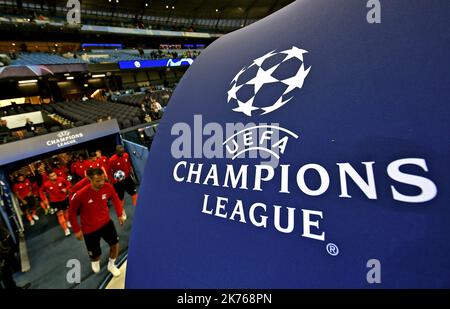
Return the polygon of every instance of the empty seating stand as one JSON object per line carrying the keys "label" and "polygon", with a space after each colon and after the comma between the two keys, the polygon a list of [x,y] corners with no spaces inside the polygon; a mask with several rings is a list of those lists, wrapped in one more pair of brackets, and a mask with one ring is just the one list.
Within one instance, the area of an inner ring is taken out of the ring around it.
{"label": "empty seating stand", "polygon": [[121,129],[127,128],[133,125],[137,125],[143,122],[143,113],[139,108],[118,103],[92,100],[85,101],[74,101],[60,102],[53,104],[54,111],[61,116],[75,123],[75,126],[79,126],[98,122],[109,118],[113,119],[117,119]]}
{"label": "empty seating stand", "polygon": [[[167,88],[163,90],[156,90],[149,93],[145,93],[125,94],[116,98],[117,102],[133,106],[140,107],[142,103],[145,103],[145,96],[155,100],[161,104],[162,106],[166,106],[170,97],[172,93],[172,90]],[[149,107],[149,104],[146,104],[146,107]]]}
{"label": "empty seating stand", "polygon": [[17,59],[12,61],[11,64],[16,65],[27,65],[50,64],[71,64],[84,63],[83,59],[75,58],[66,58],[62,56],[55,54],[48,53],[30,52],[24,52],[19,54]]}

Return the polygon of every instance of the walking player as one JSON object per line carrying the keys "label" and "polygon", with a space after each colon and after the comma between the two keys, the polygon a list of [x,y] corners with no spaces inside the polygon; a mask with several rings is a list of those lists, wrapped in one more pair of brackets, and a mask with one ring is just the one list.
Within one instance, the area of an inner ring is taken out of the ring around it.
{"label": "walking player", "polygon": [[13,191],[16,195],[19,200],[24,211],[25,215],[31,226],[35,224],[35,221],[39,220],[39,218],[36,214],[36,202],[35,198],[33,194],[33,190],[31,182],[25,178],[23,174],[19,174],[17,177],[17,180],[13,187]]}
{"label": "walking player", "polygon": [[[114,265],[119,252],[119,238],[113,222],[110,218],[107,202],[111,200],[113,204],[121,226],[126,219],[126,215],[123,209],[122,204],[117,195],[112,185],[105,182],[105,175],[102,169],[96,168],[87,170],[87,176],[91,184],[74,193],[72,197],[69,210],[69,217],[72,224],[73,230],[78,240],[84,239],[91,261],[91,266],[94,273],[100,272],[100,264],[101,252],[100,241],[102,237],[110,246],[108,267],[106,268],[115,276],[120,276],[120,270]],[[77,211],[80,211],[80,216],[81,226],[77,221]]]}
{"label": "walking player", "polygon": [[[70,236],[70,231],[69,229],[71,226],[68,220],[68,211],[69,203],[68,194],[71,187],[70,182],[66,178],[58,177],[55,171],[50,171],[48,174],[48,179],[42,186],[40,190],[41,200],[48,205],[50,209],[56,209],[58,221],[66,236]],[[50,203],[47,201],[50,200]]]}
{"label": "walking player", "polygon": [[[132,202],[135,207],[136,205],[137,197],[137,193],[135,184],[131,176],[132,168],[129,156],[122,145],[116,145],[116,154],[112,156],[109,160],[109,166],[111,174],[113,177],[113,184],[116,191],[118,195],[120,200],[124,203],[125,190],[132,198]],[[119,178],[115,176],[120,175]]]}

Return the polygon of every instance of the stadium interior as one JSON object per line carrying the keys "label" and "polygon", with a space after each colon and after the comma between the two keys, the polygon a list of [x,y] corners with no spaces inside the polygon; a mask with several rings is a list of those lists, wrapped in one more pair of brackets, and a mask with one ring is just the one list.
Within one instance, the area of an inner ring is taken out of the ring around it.
{"label": "stadium interior", "polygon": [[[85,175],[77,170],[77,164],[98,160],[103,156],[109,158],[115,154],[117,144],[124,145],[133,167],[131,177],[138,187],[150,147],[159,122],[179,81],[189,67],[211,43],[222,35],[249,25],[289,4],[293,0],[182,0],[81,0],[78,22],[67,1],[49,0],[0,0],[0,158],[1,199],[0,219],[7,228],[12,238],[14,279],[18,285],[34,288],[104,288],[109,285],[123,287],[104,267],[99,274],[93,273],[89,267],[82,267],[81,283],[68,282],[66,274],[68,260],[77,259],[84,265],[90,264],[84,244],[60,229],[60,219],[44,203],[46,196],[39,192],[49,173],[54,171],[73,185]],[[128,217],[124,225],[117,228],[120,240],[119,266],[126,258],[128,242],[135,209],[132,196],[125,194],[124,208]],[[31,195],[35,204],[34,209],[25,207],[14,188],[22,174],[32,186]],[[93,159],[91,154],[99,151],[103,154]],[[101,262],[106,263],[108,258],[104,253]],[[103,252],[107,251],[107,243],[102,243]],[[7,152],[13,152],[13,157],[6,157]],[[44,147],[37,146],[41,141],[45,142]],[[113,206],[110,217],[115,218]]]}

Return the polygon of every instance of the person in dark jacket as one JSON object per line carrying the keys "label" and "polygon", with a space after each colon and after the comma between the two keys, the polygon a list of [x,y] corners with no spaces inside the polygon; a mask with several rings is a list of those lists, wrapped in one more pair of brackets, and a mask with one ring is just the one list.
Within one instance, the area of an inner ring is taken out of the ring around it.
{"label": "person in dark jacket", "polygon": [[25,285],[21,287],[17,286],[14,280],[13,275],[14,272],[13,269],[14,256],[13,251],[13,244],[9,233],[2,219],[0,217],[0,289],[28,289],[31,285],[30,283],[26,283]]}
{"label": "person in dark jacket", "polygon": [[0,289],[14,289],[18,288],[13,278],[12,259],[12,246],[10,236],[1,218],[0,219]]}
{"label": "person in dark jacket", "polygon": [[28,118],[27,117],[25,127],[27,132],[30,132],[36,135],[36,127],[32,121]]}
{"label": "person in dark jacket", "polygon": [[11,136],[11,132],[9,128],[7,126],[7,122],[4,120],[0,120],[0,143],[6,143],[8,138],[9,137]]}

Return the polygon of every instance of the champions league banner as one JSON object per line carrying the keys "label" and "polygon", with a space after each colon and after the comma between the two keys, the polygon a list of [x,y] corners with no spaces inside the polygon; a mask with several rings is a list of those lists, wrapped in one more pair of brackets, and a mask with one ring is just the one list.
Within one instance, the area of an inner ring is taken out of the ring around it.
{"label": "champions league banner", "polygon": [[187,72],[173,95],[152,147],[141,188],[129,251],[126,284],[127,288],[450,288],[450,198],[449,194],[450,122],[450,0],[427,1],[299,0],[267,18],[219,39],[206,49]]}

